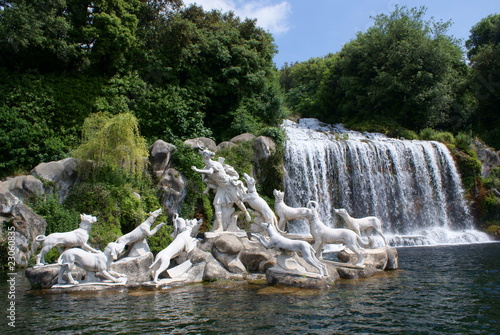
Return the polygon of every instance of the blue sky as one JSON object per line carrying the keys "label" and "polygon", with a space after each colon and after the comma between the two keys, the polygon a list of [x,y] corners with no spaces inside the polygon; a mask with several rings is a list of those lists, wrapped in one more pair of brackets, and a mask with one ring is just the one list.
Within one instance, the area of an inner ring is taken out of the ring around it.
{"label": "blue sky", "polygon": [[314,0],[310,1],[296,0],[185,0],[185,3],[196,3],[203,6],[205,10],[218,9],[224,11],[233,11],[237,15],[243,18],[247,17],[257,19],[257,24],[266,30],[273,34],[278,50],[274,60],[279,69],[285,62],[289,63],[305,61],[313,57],[320,57],[340,51],[344,44],[355,38],[357,31],[364,31],[373,25],[373,17],[379,14],[389,14],[396,5],[410,7],[427,6],[426,18],[445,21],[451,20],[453,23],[447,33],[464,41],[469,37],[471,27],[490,14],[500,14],[500,0],[433,0],[350,0]]}

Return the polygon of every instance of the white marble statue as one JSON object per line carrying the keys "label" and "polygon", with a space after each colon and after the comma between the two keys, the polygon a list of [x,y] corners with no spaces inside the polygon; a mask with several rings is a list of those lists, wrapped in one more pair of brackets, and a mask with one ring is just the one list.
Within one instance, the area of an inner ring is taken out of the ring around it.
{"label": "white marble statue", "polygon": [[185,220],[185,227],[168,246],[157,254],[153,263],[150,267],[152,273],[153,281],[158,283],[158,278],[161,273],[168,269],[169,266],[172,259],[179,256],[183,253],[188,253],[196,246],[197,240],[193,236],[199,228],[202,222],[201,220],[191,219],[193,220]]}
{"label": "white marble statue", "polygon": [[167,223],[163,222],[157,225],[155,228],[151,229],[151,225],[153,224],[157,217],[161,215],[162,209],[158,209],[158,210],[151,212],[146,220],[130,232],[118,238],[115,242],[119,244],[121,247],[120,253],[127,245],[131,246],[127,252],[127,257],[137,257],[145,254],[150,251],[146,238],[154,235],[160,229]]}
{"label": "white marble statue", "polygon": [[384,245],[387,245],[386,239],[382,232],[381,223],[379,219],[374,216],[370,216],[362,218],[353,218],[349,215],[345,209],[334,209],[335,213],[342,217],[345,222],[350,229],[356,232],[360,237],[364,232],[369,240],[370,245],[373,249],[376,245],[374,238],[374,233],[376,233],[383,239]]}
{"label": "white marble statue", "polygon": [[[98,275],[115,283],[123,281],[119,277],[126,277],[126,275],[120,274],[114,271],[110,270],[110,266],[113,260],[116,260],[121,246],[117,243],[111,242],[106,247],[104,252],[91,253],[78,248],[69,249],[63,252],[58,259],[58,263],[61,267],[58,277],[58,283],[61,284],[68,283],[74,285],[80,284],[72,277],[71,271],[75,264],[88,272],[94,272]],[[63,280],[65,276],[67,280]]]}
{"label": "white marble statue", "polygon": [[276,214],[279,218],[278,227],[280,231],[286,231],[285,227],[288,220],[299,220],[303,219],[306,220],[307,218],[308,208],[295,208],[287,206],[284,202],[284,193],[278,190],[274,190],[273,192],[275,199],[275,210]]}
{"label": "white marble statue", "polygon": [[91,252],[100,252],[88,245],[89,233],[93,223],[97,222],[97,218],[91,215],[81,214],[80,216],[81,222],[78,228],[70,232],[54,233],[47,235],[49,236],[39,235],[34,239],[38,242],[42,242],[42,249],[36,258],[36,262],[35,266],[42,266],[46,263],[44,257],[53,247],[58,247],[59,251],[62,252],[64,248],[80,247]]}
{"label": "white marble statue", "polygon": [[263,236],[257,233],[252,233],[261,243],[265,248],[277,248],[285,250],[299,252],[305,261],[317,269],[321,277],[322,276],[328,276],[327,268],[315,255],[315,251],[311,245],[307,241],[289,239],[281,235],[271,223],[261,223],[262,227],[267,231],[269,237],[269,241]]}
{"label": "white marble statue", "polygon": [[243,203],[242,199],[246,191],[235,170],[230,166],[220,161],[216,161],[212,160],[215,154],[209,150],[200,148],[200,153],[205,164],[204,169],[199,169],[192,165],[193,170],[204,175],[204,180],[207,185],[206,192],[210,189],[215,190],[215,195],[213,203],[216,217],[213,226],[212,231],[237,231],[241,230],[236,225],[233,219],[234,205],[240,208],[245,215],[247,221],[251,221],[251,217]]}
{"label": "white marble statue", "polygon": [[254,219],[256,223],[261,224],[259,223],[267,222],[273,225],[277,231],[281,231],[278,227],[278,221],[276,216],[265,200],[259,195],[256,189],[255,184],[256,184],[255,179],[248,175],[249,174],[244,173],[244,178],[246,182],[247,186],[247,194],[244,196],[243,201],[248,203],[250,207],[258,213],[257,217]]}
{"label": "white marble statue", "polygon": [[343,244],[358,256],[358,261],[355,265],[362,266],[364,260],[364,256],[359,250],[360,246],[364,248],[370,247],[365,243],[357,233],[349,229],[335,228],[331,228],[325,225],[321,220],[317,211],[317,203],[311,200],[308,204],[308,220],[310,224],[310,230],[314,240],[313,248],[315,249],[318,259],[323,259],[322,255],[324,244]]}

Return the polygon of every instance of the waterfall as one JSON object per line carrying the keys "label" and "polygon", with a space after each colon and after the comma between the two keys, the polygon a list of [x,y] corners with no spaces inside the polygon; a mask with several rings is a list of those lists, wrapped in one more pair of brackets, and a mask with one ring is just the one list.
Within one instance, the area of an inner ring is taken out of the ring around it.
{"label": "waterfall", "polygon": [[[343,220],[334,213],[333,208],[345,208],[352,217],[376,216],[381,219],[385,235],[392,245],[421,245],[471,243],[490,241],[487,235],[473,228],[473,220],[465,200],[460,178],[451,155],[446,146],[439,142],[392,139],[380,134],[366,134],[347,130],[341,126],[326,125],[315,119],[301,119],[298,124],[287,120],[283,126],[287,135],[285,162],[285,202],[291,207],[304,207],[309,200],[318,201],[321,218],[326,224],[335,227],[345,227]],[[308,233],[307,224],[292,221],[289,230],[295,233]]]}

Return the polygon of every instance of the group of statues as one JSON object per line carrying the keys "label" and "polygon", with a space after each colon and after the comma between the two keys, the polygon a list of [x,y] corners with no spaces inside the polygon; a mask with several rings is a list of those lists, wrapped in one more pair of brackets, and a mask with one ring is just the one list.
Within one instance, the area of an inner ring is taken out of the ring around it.
{"label": "group of statues", "polygon": [[[359,249],[377,246],[373,235],[378,234],[386,245],[379,218],[369,217],[358,219],[350,217],[345,209],[334,210],[347,223],[348,229],[329,227],[322,222],[318,210],[318,204],[314,201],[309,201],[306,207],[300,208],[289,207],[284,202],[284,193],[274,189],[275,203],[274,212],[257,191],[255,179],[247,174],[243,176],[245,184],[241,181],[237,172],[221,158],[216,161],[212,159],[215,154],[206,148],[200,148],[200,153],[205,164],[203,168],[191,167],[195,171],[202,174],[207,187],[204,193],[211,190],[215,193],[213,202],[215,213],[212,232],[216,233],[241,231],[237,225],[238,214],[235,205],[242,211],[247,221],[252,221],[252,217],[246,207],[245,202],[253,211],[253,226],[249,236],[257,239],[264,247],[279,249],[286,253],[298,252],[304,260],[317,270],[320,277],[328,276],[327,268],[322,261],[322,253],[326,244],[342,244],[358,256],[357,266],[363,266],[364,257]],[[110,270],[111,263],[121,257],[137,257],[150,252],[147,240],[167,223],[163,222],[152,229],[152,225],[163,211],[159,209],[150,213],[147,219],[135,229],[107,245],[103,252],[88,246],[89,233],[93,223],[98,220],[93,216],[82,214],[79,228],[70,232],[51,234],[47,237],[40,235],[35,239],[42,243],[41,252],[37,255],[36,266],[43,266],[45,254],[55,247],[60,248],[61,254],[57,262],[61,267],[58,278],[59,283],[79,284],[71,276],[71,269],[76,265],[89,272],[94,272],[101,277],[116,283],[126,281],[125,275]],[[153,281],[157,282],[161,273],[168,269],[172,259],[189,252],[196,244],[195,236],[201,224],[201,220],[186,220],[175,214],[173,218],[174,227],[173,240],[166,248],[157,254],[150,268]],[[286,223],[290,220],[304,219],[310,224],[310,231],[314,241],[312,245],[305,241],[286,237]],[[365,243],[361,237],[363,233],[367,236],[369,243]]]}

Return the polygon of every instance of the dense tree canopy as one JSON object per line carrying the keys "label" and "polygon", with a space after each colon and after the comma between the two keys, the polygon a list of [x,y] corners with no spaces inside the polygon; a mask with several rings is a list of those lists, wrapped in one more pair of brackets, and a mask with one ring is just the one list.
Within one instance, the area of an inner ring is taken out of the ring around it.
{"label": "dense tree canopy", "polygon": [[500,148],[500,39],[500,14],[495,14],[487,17],[482,20],[471,29],[471,34],[469,39],[466,43],[468,50],[468,57],[470,61],[472,69],[472,75],[478,107],[474,126],[483,139],[496,148]]}
{"label": "dense tree canopy", "polygon": [[241,132],[258,132],[267,127],[278,126],[283,117],[277,73],[272,59],[276,51],[270,34],[256,26],[255,20],[241,20],[231,13],[207,12],[196,6],[183,7],[181,0],[99,0],[95,1],[67,0],[0,0],[0,115],[4,121],[0,126],[0,138],[4,144],[0,149],[1,175],[8,175],[18,168],[29,169],[44,160],[58,159],[67,155],[78,145],[84,120],[96,112],[106,112],[112,114],[131,113],[137,117],[141,133],[150,143],[159,138],[169,141],[182,140],[198,136],[212,136],[219,141],[227,139]]}
{"label": "dense tree canopy", "polygon": [[343,122],[350,119],[382,122],[392,120],[408,129],[417,130],[427,127],[454,127],[450,119],[457,111],[462,113],[467,109],[463,104],[467,67],[463,60],[462,51],[457,42],[444,34],[450,23],[424,21],[425,9],[409,9],[397,7],[390,15],[381,14],[375,17],[375,24],[364,33],[358,33],[356,39],[345,45],[339,55],[339,59],[325,79],[325,84],[322,88],[322,98],[325,103],[323,112],[331,120]]}

